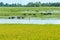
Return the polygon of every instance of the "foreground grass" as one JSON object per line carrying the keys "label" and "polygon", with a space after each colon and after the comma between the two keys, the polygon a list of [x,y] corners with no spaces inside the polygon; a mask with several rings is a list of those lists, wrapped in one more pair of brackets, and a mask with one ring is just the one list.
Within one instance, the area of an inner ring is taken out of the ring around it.
{"label": "foreground grass", "polygon": [[60,25],[46,25],[48,24],[44,25],[33,25],[31,24],[29,25],[25,24],[27,25],[23,24],[25,25],[21,24],[20,25],[18,24],[13,25],[15,24],[0,24],[0,40],[60,40]]}

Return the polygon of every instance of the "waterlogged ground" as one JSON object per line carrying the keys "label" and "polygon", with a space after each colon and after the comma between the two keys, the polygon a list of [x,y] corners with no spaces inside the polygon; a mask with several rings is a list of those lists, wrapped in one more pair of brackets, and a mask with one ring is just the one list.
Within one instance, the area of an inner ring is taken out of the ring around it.
{"label": "waterlogged ground", "polygon": [[27,25],[23,24],[8,24],[10,25],[6,24],[2,25],[4,24],[0,24],[0,40],[60,40],[60,25],[53,25],[49,24],[48,26],[48,24],[44,25],[35,25],[29,24],[30,25],[25,24]]}

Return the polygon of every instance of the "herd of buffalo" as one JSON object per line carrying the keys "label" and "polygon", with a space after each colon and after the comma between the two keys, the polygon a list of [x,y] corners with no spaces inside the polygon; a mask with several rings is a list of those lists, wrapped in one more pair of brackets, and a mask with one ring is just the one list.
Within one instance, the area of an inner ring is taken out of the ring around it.
{"label": "herd of buffalo", "polygon": [[[8,19],[24,19],[25,17],[19,16],[15,17],[16,16],[10,16],[12,17],[8,17]],[[39,13],[42,15],[52,15],[52,13]],[[28,14],[29,15],[37,16],[36,15],[36,14]],[[26,14],[22,14],[25,16],[28,15]]]}

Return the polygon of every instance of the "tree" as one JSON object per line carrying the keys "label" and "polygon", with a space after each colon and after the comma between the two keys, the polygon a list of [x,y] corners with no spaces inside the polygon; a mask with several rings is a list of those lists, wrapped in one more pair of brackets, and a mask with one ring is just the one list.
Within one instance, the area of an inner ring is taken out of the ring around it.
{"label": "tree", "polygon": [[14,7],[17,5],[13,3],[12,2],[11,6]]}
{"label": "tree", "polygon": [[3,6],[9,6],[9,4],[7,3]]}
{"label": "tree", "polygon": [[0,6],[4,6],[4,3],[2,2],[0,2]]}
{"label": "tree", "polygon": [[22,4],[16,4],[17,7],[22,7]]}
{"label": "tree", "polygon": [[36,2],[35,4],[34,2],[34,7],[40,7],[41,5],[41,3],[40,2]]}
{"label": "tree", "polygon": [[34,7],[34,3],[32,2],[30,2],[25,6],[30,7]]}

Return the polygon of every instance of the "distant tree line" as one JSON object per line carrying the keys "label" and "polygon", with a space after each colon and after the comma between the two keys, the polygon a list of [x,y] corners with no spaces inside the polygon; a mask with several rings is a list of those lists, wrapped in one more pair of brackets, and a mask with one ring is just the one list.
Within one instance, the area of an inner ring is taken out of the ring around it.
{"label": "distant tree line", "polygon": [[0,7],[19,7],[23,5],[19,4],[15,4],[13,3],[11,4],[5,3],[5,4],[2,2],[0,2]]}
{"label": "distant tree line", "polygon": [[19,4],[14,3],[16,4],[12,3],[12,4],[5,3],[5,4],[2,2],[0,2],[0,7],[3,7],[1,6],[6,7],[42,7],[40,6],[45,7],[47,6],[50,7],[48,6],[52,7],[52,6],[56,7],[60,7],[60,3],[59,2],[55,3],[44,3],[38,2],[32,3],[34,2],[29,2],[29,3],[25,5]]}

